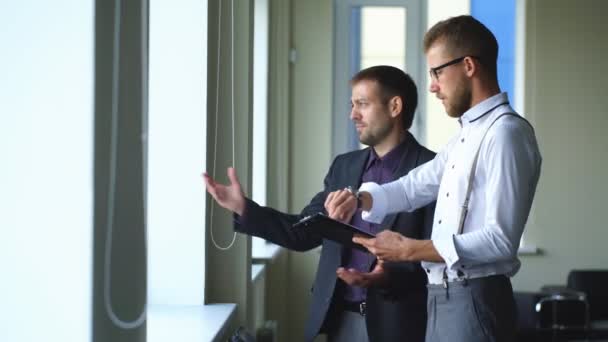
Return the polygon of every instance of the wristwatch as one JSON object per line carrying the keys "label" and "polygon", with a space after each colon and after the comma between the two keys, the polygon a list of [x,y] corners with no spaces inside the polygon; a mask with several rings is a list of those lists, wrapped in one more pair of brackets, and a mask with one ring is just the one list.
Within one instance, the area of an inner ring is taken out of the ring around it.
{"label": "wristwatch", "polygon": [[344,189],[354,195],[356,199],[356,208],[359,209],[361,208],[361,203],[360,192],[351,186],[349,186]]}

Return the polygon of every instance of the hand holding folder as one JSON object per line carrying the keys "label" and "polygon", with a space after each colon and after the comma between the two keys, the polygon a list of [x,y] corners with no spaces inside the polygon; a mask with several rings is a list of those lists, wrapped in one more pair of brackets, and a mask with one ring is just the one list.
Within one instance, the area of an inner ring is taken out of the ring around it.
{"label": "hand holding folder", "polygon": [[352,241],[355,234],[363,237],[372,238],[375,236],[356,227],[333,219],[322,213],[318,213],[307,217],[306,217],[293,225],[293,229],[302,229],[317,234],[323,238],[337,242],[347,247],[353,248],[370,253],[365,247]]}

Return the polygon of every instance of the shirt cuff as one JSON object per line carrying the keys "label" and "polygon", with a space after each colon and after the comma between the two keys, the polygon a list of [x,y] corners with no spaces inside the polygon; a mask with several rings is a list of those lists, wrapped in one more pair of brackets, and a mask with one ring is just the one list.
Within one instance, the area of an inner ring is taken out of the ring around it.
{"label": "shirt cuff", "polygon": [[434,239],[432,241],[435,248],[439,254],[444,260],[448,269],[452,269],[456,263],[460,260],[455,246],[454,236],[445,237]]}
{"label": "shirt cuff", "polygon": [[385,192],[380,185],[372,182],[368,182],[362,184],[359,189],[360,193],[362,191],[368,192],[372,198],[372,208],[368,211],[362,211],[362,219],[369,222],[380,224],[383,220],[386,215],[387,209],[387,200]]}

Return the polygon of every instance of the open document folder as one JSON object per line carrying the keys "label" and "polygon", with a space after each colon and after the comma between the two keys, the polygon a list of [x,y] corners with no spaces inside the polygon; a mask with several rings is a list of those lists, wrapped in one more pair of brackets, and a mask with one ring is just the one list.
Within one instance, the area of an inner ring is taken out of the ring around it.
{"label": "open document folder", "polygon": [[354,226],[340,222],[329,217],[322,213],[318,213],[307,217],[306,217],[293,225],[293,229],[299,229],[311,232],[317,234],[323,238],[337,242],[347,247],[354,248],[365,252],[369,252],[366,248],[359,244],[354,243],[352,239],[355,234],[363,235],[363,236],[372,238],[375,236]]}

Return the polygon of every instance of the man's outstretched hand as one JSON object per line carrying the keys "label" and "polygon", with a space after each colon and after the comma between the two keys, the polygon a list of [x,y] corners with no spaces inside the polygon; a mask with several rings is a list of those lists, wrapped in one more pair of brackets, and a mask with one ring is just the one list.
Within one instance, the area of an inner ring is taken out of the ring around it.
{"label": "man's outstretched hand", "polygon": [[203,175],[207,190],[219,205],[226,209],[232,211],[240,216],[243,214],[245,206],[245,197],[240,183],[237,176],[236,171],[233,167],[227,168],[227,173],[230,183],[229,185],[225,185],[218,183],[210,176],[205,172]]}

